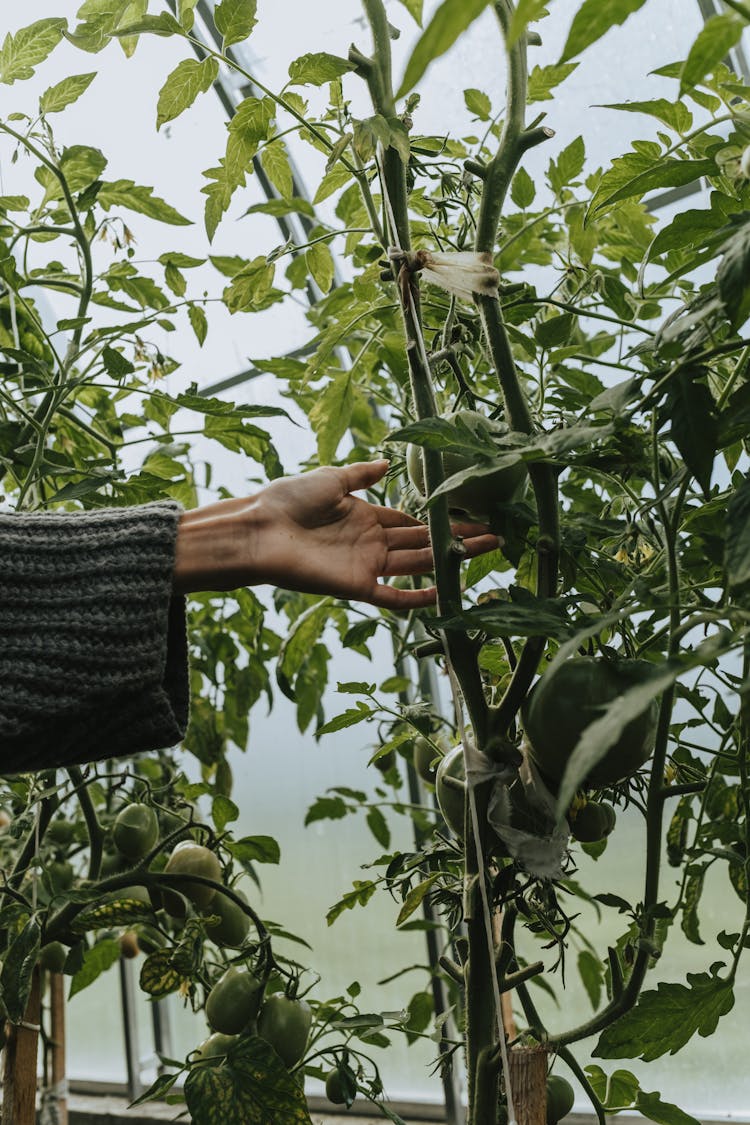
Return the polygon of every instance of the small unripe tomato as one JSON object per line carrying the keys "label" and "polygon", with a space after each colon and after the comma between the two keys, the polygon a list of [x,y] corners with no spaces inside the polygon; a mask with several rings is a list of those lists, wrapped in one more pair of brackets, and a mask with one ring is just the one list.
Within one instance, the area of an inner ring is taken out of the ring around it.
{"label": "small unripe tomato", "polygon": [[150,806],[140,803],[135,803],[125,807],[118,813],[112,828],[113,841],[120,854],[133,861],[143,858],[155,845],[159,836],[159,825],[156,813]]}
{"label": "small unripe tomato", "polygon": [[38,962],[41,968],[51,972],[62,973],[67,959],[68,949],[60,941],[55,941],[42,946],[39,952],[38,958]]}
{"label": "small unripe tomato", "polygon": [[[192,840],[186,840],[176,845],[167,862],[165,869],[165,874],[176,874],[199,875],[220,882],[222,873],[220,863],[214,852]],[[216,892],[215,888],[199,883],[186,882],[179,885],[179,894],[185,896],[201,910],[207,909],[213,902]],[[184,903],[176,893],[164,890],[164,906],[169,913],[178,918],[184,917],[185,911]]]}
{"label": "small unripe tomato", "polygon": [[213,987],[208,995],[205,1008],[206,1016],[211,1027],[216,1031],[226,1035],[238,1035],[258,1013],[263,993],[263,984],[256,976],[247,970],[230,967]]}
{"label": "small unripe tomato", "polygon": [[260,1012],[258,1019],[258,1034],[271,1044],[288,1068],[292,1068],[302,1059],[307,1045],[312,1019],[312,1012],[306,1001],[293,999],[281,994],[274,994],[267,999]]}
{"label": "small unripe tomato", "polygon": [[557,1075],[549,1075],[547,1079],[547,1102],[546,1117],[547,1125],[555,1125],[571,1111],[575,1098],[573,1087],[566,1079]]}
{"label": "small unripe tomato", "polygon": [[225,1056],[230,1048],[237,1040],[238,1036],[215,1032],[202,1042],[193,1053],[193,1065],[201,1064],[218,1057]]}

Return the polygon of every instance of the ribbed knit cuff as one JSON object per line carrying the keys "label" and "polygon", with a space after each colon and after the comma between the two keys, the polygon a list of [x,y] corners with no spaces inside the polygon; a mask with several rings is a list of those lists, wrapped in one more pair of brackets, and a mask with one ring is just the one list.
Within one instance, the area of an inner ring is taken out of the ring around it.
{"label": "ribbed knit cuff", "polygon": [[126,755],[172,745],[183,737],[187,722],[189,697],[184,599],[172,596],[172,579],[180,506],[173,502],[165,501],[136,507],[77,513],[0,513],[0,773],[22,772]]}

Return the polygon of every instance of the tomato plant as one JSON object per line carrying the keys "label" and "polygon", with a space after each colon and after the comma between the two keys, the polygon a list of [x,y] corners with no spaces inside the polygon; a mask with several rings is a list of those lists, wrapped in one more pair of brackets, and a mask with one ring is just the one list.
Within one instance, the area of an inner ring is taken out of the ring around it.
{"label": "tomato plant", "polygon": [[[119,958],[118,934],[134,929],[144,950],[140,986],[152,998],[177,993],[200,1011],[229,968],[261,982],[266,1002],[212,1067],[185,1065],[187,1107],[198,1125],[215,1119],[216,1104],[272,1120],[307,1120],[298,1076],[342,1075],[388,1116],[372,1050],[395,1031],[411,1042],[433,1034],[444,1070],[460,1058],[467,1071],[469,1125],[497,1125],[513,1111],[513,1061],[540,1048],[556,1059],[546,1092],[553,1120],[566,1066],[599,1117],[626,1108],[674,1125],[687,1117],[625,1070],[675,1052],[729,1020],[750,931],[747,695],[750,531],[748,315],[750,92],[724,61],[749,21],[741,2],[707,23],[682,62],[665,56],[658,98],[640,74],[631,85],[640,98],[609,109],[654,127],[598,169],[557,91],[608,31],[659,6],[579,0],[559,56],[528,61],[549,27],[542,3],[443,4],[428,15],[395,83],[393,26],[422,18],[422,5],[365,0],[355,46],[288,59],[288,83],[261,89],[239,53],[257,23],[255,5],[222,0],[213,11],[215,39],[203,41],[192,2],[160,14],[89,0],[74,28],[57,16],[10,34],[0,60],[0,82],[21,85],[65,37],[69,49],[132,51],[147,34],[185,51],[158,95],[158,127],[169,126],[230,69],[244,93],[204,172],[206,243],[200,257],[184,249],[178,231],[190,221],[147,185],[108,178],[107,155],[83,139],[56,144],[54,115],[86,94],[92,74],[71,75],[27,111],[0,120],[8,167],[32,166],[31,188],[0,195],[0,342],[3,366],[0,475],[7,501],[21,510],[117,506],[170,496],[191,507],[211,479],[191,449],[191,437],[254,462],[250,472],[270,481],[284,471],[264,418],[284,419],[281,407],[169,387],[184,332],[203,347],[213,305],[236,319],[294,307],[310,292],[305,345],[293,355],[256,356],[254,371],[270,376],[316,440],[312,465],[389,455],[392,470],[376,497],[427,519],[435,554],[436,608],[401,619],[286,590],[273,595],[278,632],[252,590],[191,599],[192,710],[183,752],[193,754],[193,781],[166,750],[125,768],[9,778],[2,788],[3,997],[12,1027],[38,1024],[29,974],[40,949],[61,941],[76,990]],[[275,936],[237,891],[237,876],[279,856],[269,838],[234,839],[231,753],[247,746],[250,709],[270,694],[273,677],[304,731],[374,730],[372,787],[340,786],[312,803],[306,823],[361,813],[377,844],[377,862],[328,910],[328,922],[367,906],[381,887],[399,902],[396,926],[424,923],[432,960],[400,1019],[359,1013],[357,990],[327,1000],[291,998],[301,967],[277,953]],[[472,122],[454,136],[423,127],[418,92],[428,68],[478,18],[508,66],[504,100],[470,84],[460,94]],[[593,895],[577,865],[619,842],[627,824],[642,834],[643,864],[633,902],[608,891],[594,899],[617,935],[605,948],[580,919]],[[324,714],[334,634],[346,652],[369,658],[387,630],[398,665],[378,685],[348,679],[339,689],[355,701],[336,715]],[[228,217],[246,223],[252,245],[259,216],[282,222],[281,242],[249,258],[212,253],[208,244]],[[159,833],[126,871],[116,826],[121,806],[153,809]],[[499,549],[468,562],[451,510],[488,518]],[[290,157],[298,141],[319,160],[310,200],[301,195]],[[145,262],[134,249],[130,224],[158,222],[164,251]],[[705,886],[719,878],[733,888],[717,934],[705,904]],[[438,808],[407,767],[432,778],[423,738],[450,747],[434,775]],[[685,980],[669,978],[675,933],[681,932],[696,960]],[[654,194],[695,188],[695,204],[664,217]],[[258,205],[242,193],[256,169],[274,184],[274,198]],[[578,1043],[619,1072],[617,1093],[605,1068],[577,1062]],[[414,827],[414,846],[397,845],[392,825],[406,815]],[[576,989],[593,1011],[573,1023],[566,998]],[[150,1092],[155,1098],[178,1076],[171,1071]],[[539,998],[554,992],[559,1008],[549,1013]]]}

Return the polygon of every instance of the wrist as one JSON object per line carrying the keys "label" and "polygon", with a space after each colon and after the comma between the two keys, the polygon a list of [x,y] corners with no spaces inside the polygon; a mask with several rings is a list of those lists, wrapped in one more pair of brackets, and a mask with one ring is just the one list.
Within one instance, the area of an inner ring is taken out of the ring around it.
{"label": "wrist", "polygon": [[262,581],[258,564],[256,547],[258,535],[259,505],[256,497],[240,501],[227,500],[185,513],[180,517],[176,541],[173,586],[176,593],[186,594],[204,591],[227,591]]}

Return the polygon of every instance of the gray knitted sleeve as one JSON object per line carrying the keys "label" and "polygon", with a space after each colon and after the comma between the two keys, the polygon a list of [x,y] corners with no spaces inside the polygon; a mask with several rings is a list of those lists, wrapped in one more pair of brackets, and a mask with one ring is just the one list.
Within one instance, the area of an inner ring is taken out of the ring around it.
{"label": "gray knitted sleeve", "polygon": [[15,773],[127,755],[172,745],[183,737],[187,721],[189,696],[184,599],[172,595],[172,575],[180,507],[168,500],[135,507],[76,513],[0,513],[0,773]]}

